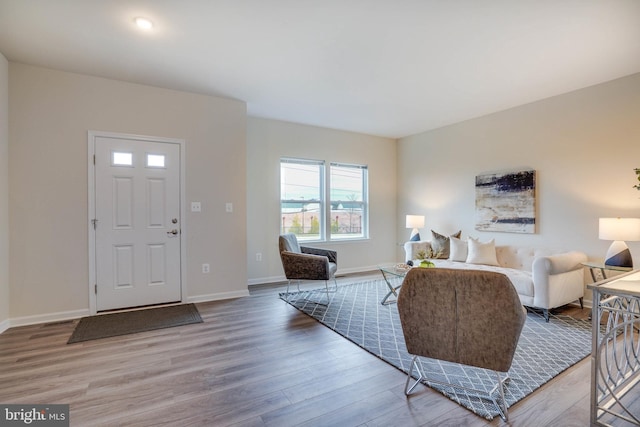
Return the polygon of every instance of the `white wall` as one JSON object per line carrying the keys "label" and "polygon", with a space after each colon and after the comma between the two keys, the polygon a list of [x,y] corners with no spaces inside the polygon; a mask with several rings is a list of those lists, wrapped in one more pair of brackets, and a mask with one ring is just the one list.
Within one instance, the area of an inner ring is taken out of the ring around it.
{"label": "white wall", "polygon": [[[640,191],[632,188],[637,181],[633,169],[640,167],[640,73],[625,78],[402,139],[398,143],[398,231],[402,229],[401,218],[407,213],[426,215],[424,235],[430,236],[429,228],[446,233],[462,229],[464,236],[477,236],[484,240],[495,238],[497,243],[584,250],[592,260],[602,260],[610,242],[598,240],[598,217],[640,217]],[[474,230],[475,175],[486,172],[524,168],[534,168],[537,172],[537,234],[489,233]],[[640,267],[640,242],[628,242],[636,267]]]}
{"label": "white wall", "polygon": [[[10,317],[18,323],[34,322],[85,312],[89,306],[87,211],[88,207],[87,158],[87,131],[93,130],[186,139],[186,200],[202,202],[202,213],[189,213],[183,221],[187,226],[187,300],[214,299],[247,294],[246,255],[246,145],[246,107],[243,102],[103,79],[14,63],[9,63],[9,92],[11,125],[9,131],[10,199],[10,288],[11,294]],[[211,263],[211,274],[201,274],[201,263]],[[225,213],[225,202],[234,203],[234,213]]]}
{"label": "white wall", "polygon": [[8,328],[9,324],[9,300],[10,298],[9,287],[9,186],[8,182],[9,176],[9,170],[8,151],[9,143],[8,122],[9,118],[8,103],[8,90],[9,68],[8,60],[0,53],[0,332]]}
{"label": "white wall", "polygon": [[[375,267],[378,263],[396,261],[396,141],[391,139],[264,119],[249,117],[247,131],[247,197],[248,219],[247,223],[248,245],[247,262],[249,284],[285,280],[278,251],[278,240],[280,225],[280,189],[279,160],[283,156],[367,165],[369,170],[370,239],[351,242],[333,242],[312,245],[338,250],[338,274],[364,270]],[[255,255],[262,252],[262,261],[258,262]]]}

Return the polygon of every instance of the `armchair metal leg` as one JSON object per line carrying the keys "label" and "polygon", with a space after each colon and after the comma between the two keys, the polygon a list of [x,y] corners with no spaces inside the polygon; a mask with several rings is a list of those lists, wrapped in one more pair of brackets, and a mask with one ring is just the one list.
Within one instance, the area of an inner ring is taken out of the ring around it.
{"label": "armchair metal leg", "polygon": [[[327,306],[330,302],[330,298],[329,293],[337,292],[337,282],[334,277],[334,288],[330,289],[328,284],[328,280],[325,280],[325,284],[327,299],[327,303],[321,302],[315,302],[318,304]],[[291,282],[295,280],[297,287],[297,292],[299,293],[301,292],[300,285],[301,280],[297,279],[287,279],[287,288],[285,293],[286,297],[285,300],[289,302],[289,297],[291,294],[290,290]]]}
{"label": "armchair metal leg", "polygon": [[333,288],[329,288],[327,279],[326,281],[325,279],[325,285],[328,292],[337,292],[338,288],[337,282],[335,278],[333,278],[333,282],[334,282]]}
{"label": "armchair metal leg", "polygon": [[[508,410],[505,399],[504,392],[504,382],[500,378],[500,372],[494,371],[497,377],[498,382],[497,387],[499,390],[501,404],[492,397],[493,402],[497,407],[501,417],[502,417],[505,422],[508,422]],[[506,382],[508,375],[504,381]]]}
{"label": "armchair metal leg", "polygon": [[[409,370],[407,375],[407,379],[405,385],[404,393],[408,396],[413,390],[421,381],[424,377],[422,370],[419,365],[417,360],[418,356],[414,356],[412,359]],[[409,387],[410,382],[412,378],[413,368],[415,367],[419,375],[418,379],[416,379],[414,383]]]}
{"label": "armchair metal leg", "polygon": [[[286,291],[287,301],[290,293],[289,290],[292,279],[288,279],[287,283],[287,287]],[[300,292],[300,280],[296,280],[297,286],[297,291]]]}
{"label": "armchair metal leg", "polygon": [[[327,293],[332,292],[337,292],[338,287],[336,279],[335,278],[333,279],[334,283],[334,287],[331,289],[329,288],[327,279],[326,281],[325,279],[325,285]],[[286,292],[287,296],[290,292],[289,291],[292,280],[293,279],[289,279],[287,282],[287,287]],[[297,292],[301,292],[300,285],[300,280],[295,280],[297,285]]]}
{"label": "armchair metal leg", "polygon": [[[414,388],[424,380],[428,383],[452,387],[470,392],[469,396],[476,396],[491,400],[495,405],[501,418],[505,421],[508,421],[508,410],[504,394],[504,385],[509,379],[508,374],[505,374],[505,378],[501,379],[499,372],[494,371],[497,377],[497,384],[489,393],[454,384],[447,383],[435,380],[428,379],[424,373],[419,360],[419,356],[413,356],[407,376],[405,384],[404,392],[407,397],[412,392]],[[412,379],[412,375],[414,371],[414,366],[419,377],[410,385]],[[494,396],[496,389],[499,393],[499,402]]]}
{"label": "armchair metal leg", "polygon": [[329,288],[327,279],[326,281],[325,279],[325,284],[327,297],[327,301],[330,302],[330,298],[329,293],[333,293],[337,292],[337,287],[338,289],[336,278],[335,280],[335,276],[333,279],[334,283],[334,288],[332,289]]}

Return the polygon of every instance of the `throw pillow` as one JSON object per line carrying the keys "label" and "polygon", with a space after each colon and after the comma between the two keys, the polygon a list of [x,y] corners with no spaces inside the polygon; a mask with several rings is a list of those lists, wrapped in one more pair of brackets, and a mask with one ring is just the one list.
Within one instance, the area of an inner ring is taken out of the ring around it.
{"label": "throw pillow", "polygon": [[468,241],[468,253],[466,262],[472,264],[482,264],[486,265],[499,266],[497,261],[494,238],[487,242],[480,242],[470,238]]}
{"label": "throw pillow", "polygon": [[[450,239],[448,236],[442,235],[432,230],[431,229],[432,235],[431,246],[434,253],[440,253],[436,258],[444,259],[448,259],[450,255]],[[461,234],[461,230],[456,233],[451,235],[451,237],[460,238]]]}
{"label": "throw pillow", "polygon": [[468,252],[468,242],[455,237],[450,237],[450,253],[449,260],[452,261],[465,262],[467,258]]}

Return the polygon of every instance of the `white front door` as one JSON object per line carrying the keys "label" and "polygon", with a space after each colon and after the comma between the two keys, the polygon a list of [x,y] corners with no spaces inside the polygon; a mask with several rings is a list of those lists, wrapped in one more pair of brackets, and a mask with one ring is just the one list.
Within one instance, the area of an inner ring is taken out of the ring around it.
{"label": "white front door", "polygon": [[180,163],[180,145],[176,143],[160,142],[125,137],[96,135],[94,139],[95,167],[95,294],[97,311],[181,301],[181,272]]}

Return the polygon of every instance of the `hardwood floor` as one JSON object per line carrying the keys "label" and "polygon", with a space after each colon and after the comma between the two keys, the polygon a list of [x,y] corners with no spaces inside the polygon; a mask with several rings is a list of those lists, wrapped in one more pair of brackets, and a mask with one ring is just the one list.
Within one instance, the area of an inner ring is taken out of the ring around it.
{"label": "hardwood floor", "polygon": [[[402,394],[406,375],[362,349],[277,298],[283,286],[262,286],[251,289],[251,297],[197,304],[205,323],[66,345],[77,321],[11,328],[0,335],[0,403],[42,404],[69,403],[71,426],[338,426],[506,426],[500,418],[488,422],[424,386],[408,399]],[[589,421],[590,362],[588,357],[509,409],[511,426],[588,426]],[[590,311],[568,306],[564,312],[575,317],[587,317]],[[354,276],[339,281],[352,281]]]}

